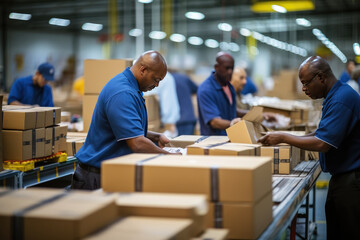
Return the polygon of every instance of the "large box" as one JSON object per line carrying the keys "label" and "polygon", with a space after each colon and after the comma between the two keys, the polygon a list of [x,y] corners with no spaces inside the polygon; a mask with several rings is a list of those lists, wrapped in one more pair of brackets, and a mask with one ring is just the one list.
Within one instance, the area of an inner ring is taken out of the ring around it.
{"label": "large box", "polygon": [[269,193],[257,202],[226,203],[226,202],[210,203],[209,213],[207,219],[207,227],[219,227],[229,229],[228,239],[256,239],[266,228],[270,224],[272,220],[272,195],[273,194]]}
{"label": "large box", "polygon": [[37,120],[36,116],[36,112],[31,109],[20,109],[8,110],[4,109],[3,114],[3,129],[19,130],[23,130],[34,129],[36,126]]}
{"label": "large box", "polygon": [[193,240],[207,240],[205,239],[212,240],[223,240],[227,239],[227,238],[229,231],[228,229],[222,229],[210,228],[208,229],[207,229],[199,236],[195,238],[190,239]]}
{"label": "large box", "polygon": [[85,95],[88,94],[99,94],[108,81],[112,79],[115,76],[122,72],[128,67],[132,66],[132,59],[120,59],[102,60],[88,59],[84,61],[84,91]]}
{"label": "large box", "polygon": [[136,191],[166,193],[186,193],[205,194],[210,201],[237,202],[242,201],[248,202],[258,200],[270,192],[272,188],[271,184],[272,180],[270,157],[253,157],[209,156],[190,156],[168,155],[144,154],[131,154],[110,160],[103,161],[101,167],[101,181],[103,190],[107,192],[132,192]]}
{"label": "large box", "polygon": [[44,156],[45,144],[45,128],[35,129],[22,131],[12,130],[2,130],[4,143],[4,160],[18,160],[18,161],[31,159],[35,158],[39,158]]}
{"label": "large box", "polygon": [[201,195],[183,194],[143,193],[120,193],[116,201],[119,215],[123,217],[130,216],[166,217],[173,218],[185,218],[192,220],[191,235],[195,236],[201,233],[205,228],[205,218],[208,213],[208,204],[205,196]]}
{"label": "large box", "polygon": [[203,144],[201,141],[200,143],[191,145],[187,147],[187,154],[190,155],[216,155],[245,156],[260,156],[260,146],[262,145],[256,144],[251,144],[231,143],[227,143],[208,145],[210,144]]}
{"label": "large box", "polygon": [[280,144],[282,145],[272,146],[262,146],[261,149],[261,156],[267,156],[272,157],[272,173],[277,174],[290,174],[291,170],[295,168],[296,165],[301,161],[300,156],[301,158],[301,151],[299,148],[285,144]]}
{"label": "large box", "polygon": [[256,144],[258,139],[262,136],[262,132],[265,132],[266,130],[261,124],[262,119],[263,119],[262,115],[263,109],[262,107],[253,107],[241,120],[232,126],[226,129],[227,135],[232,143],[241,143]]}
{"label": "large box", "polygon": [[45,127],[53,126],[59,124],[61,121],[61,108],[59,107],[35,107],[37,108],[32,108],[37,111],[41,111],[45,112]]}
{"label": "large box", "polygon": [[84,132],[88,132],[90,127],[91,122],[93,113],[96,105],[97,101],[99,95],[84,95],[83,100],[83,116]]}

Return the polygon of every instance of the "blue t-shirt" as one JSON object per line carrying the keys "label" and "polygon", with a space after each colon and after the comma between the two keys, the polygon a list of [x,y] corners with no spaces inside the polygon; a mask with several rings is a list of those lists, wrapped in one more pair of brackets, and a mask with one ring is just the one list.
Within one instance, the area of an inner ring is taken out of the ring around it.
{"label": "blue t-shirt", "polygon": [[178,98],[180,109],[180,118],[177,123],[179,124],[184,123],[189,123],[196,122],[196,118],[194,112],[194,110],[191,98],[192,94],[196,94],[198,88],[196,84],[189,79],[186,75],[177,73],[172,73],[173,76],[175,80],[177,96]]}
{"label": "blue t-shirt", "polygon": [[200,129],[201,135],[209,136],[212,135],[226,135],[226,131],[219,129],[215,129],[210,126],[210,121],[215,118],[221,118],[230,121],[236,117],[236,95],[233,87],[229,82],[228,85],[232,95],[232,104],[230,104],[229,100],[222,87],[218,82],[214,75],[214,70],[211,75],[199,86],[197,93],[199,115]]}
{"label": "blue t-shirt", "polygon": [[254,94],[257,92],[257,88],[256,86],[250,77],[246,77],[247,82],[246,83],[242,91],[241,92],[242,95],[245,95],[249,93]]}
{"label": "blue t-shirt", "polygon": [[100,168],[102,161],[108,159],[125,155],[132,152],[125,140],[141,136],[146,136],[148,122],[145,101],[139,88],[137,81],[128,67],[126,70],[116,76],[107,83],[102,90],[99,96],[94,110],[90,127],[85,143],[75,156],[82,162],[91,166]]}
{"label": "blue t-shirt", "polygon": [[345,83],[349,81],[351,78],[348,72],[346,71],[344,71],[340,77],[339,81],[340,79],[340,81]]}
{"label": "blue t-shirt", "polygon": [[38,105],[44,107],[54,107],[51,88],[48,84],[43,87],[41,87],[34,85],[33,80],[33,76],[30,75],[26,77],[20,78],[15,81],[11,87],[8,99],[8,104],[14,101],[18,101],[23,104],[34,105]]}
{"label": "blue t-shirt", "polygon": [[332,147],[327,153],[320,153],[320,163],[324,172],[329,172],[333,175],[350,171],[355,169],[360,168],[360,95],[357,93],[347,84],[337,81],[337,83],[332,87],[323,103],[322,117],[317,130],[314,136],[332,146]]}

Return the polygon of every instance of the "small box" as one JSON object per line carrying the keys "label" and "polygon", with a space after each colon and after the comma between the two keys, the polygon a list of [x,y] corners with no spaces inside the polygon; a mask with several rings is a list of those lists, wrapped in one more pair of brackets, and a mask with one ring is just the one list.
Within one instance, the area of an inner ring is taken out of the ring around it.
{"label": "small box", "polygon": [[61,108],[59,107],[36,107],[38,108],[33,108],[40,111],[44,111],[45,113],[45,127],[53,126],[59,124],[61,120]]}
{"label": "small box", "polygon": [[84,132],[88,132],[90,127],[91,122],[93,113],[96,105],[97,101],[99,95],[84,95],[83,100],[83,118],[84,128]]}
{"label": "small box", "polygon": [[216,144],[212,145],[204,144],[201,141],[200,143],[191,145],[187,147],[187,154],[190,155],[219,155],[242,156],[260,156],[260,146],[262,145],[256,144],[250,144],[230,143]]}
{"label": "small box", "polygon": [[6,108],[3,112],[3,129],[16,130],[23,130],[34,129],[36,126],[37,121],[36,118],[36,112],[30,109],[22,109],[6,110]]}
{"label": "small box", "polygon": [[174,147],[185,148],[190,145],[194,144],[199,141],[201,141],[201,139],[205,136],[195,135],[182,135],[169,140],[171,141],[165,146],[168,147]]}
{"label": "small box", "polygon": [[272,146],[262,146],[261,149],[261,156],[267,156],[272,157],[272,173],[275,174],[290,174],[291,170],[300,162],[301,152],[299,148],[285,144],[280,144],[282,145]]}

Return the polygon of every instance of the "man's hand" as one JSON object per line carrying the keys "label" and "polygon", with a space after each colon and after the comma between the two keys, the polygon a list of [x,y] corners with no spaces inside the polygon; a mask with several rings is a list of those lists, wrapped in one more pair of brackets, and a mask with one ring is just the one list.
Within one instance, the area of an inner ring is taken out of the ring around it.
{"label": "man's hand", "polygon": [[158,141],[158,145],[160,148],[164,148],[166,144],[170,142],[170,141],[165,135],[161,134],[160,135]]}
{"label": "man's hand", "polygon": [[235,118],[230,122],[230,126],[232,126],[237,123],[241,121],[241,118]]}
{"label": "man's hand", "polygon": [[256,142],[259,142],[263,144],[264,145],[276,145],[284,142],[284,134],[279,132],[271,132],[269,133],[268,133],[264,136],[257,140],[259,141]]}

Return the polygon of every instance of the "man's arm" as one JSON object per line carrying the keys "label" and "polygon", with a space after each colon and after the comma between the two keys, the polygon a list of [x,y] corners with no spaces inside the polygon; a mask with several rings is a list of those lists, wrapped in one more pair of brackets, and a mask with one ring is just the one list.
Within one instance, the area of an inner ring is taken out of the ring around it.
{"label": "man's arm", "polygon": [[313,133],[303,136],[295,136],[290,134],[278,132],[272,132],[267,134],[258,140],[258,142],[259,142],[266,145],[275,145],[281,143],[286,143],[302,149],[313,151],[326,152],[330,150],[331,146],[325,142],[315,137]]}
{"label": "man's arm", "polygon": [[157,146],[153,143],[150,139],[143,136],[139,136],[139,137],[132,138],[127,140],[126,141],[130,149],[135,153],[157,153],[168,154],[170,153]]}
{"label": "man's arm", "polygon": [[211,127],[215,129],[219,129],[223,130],[229,127],[230,127],[230,123],[231,121],[220,118],[216,118],[212,119],[209,123]]}
{"label": "man's arm", "polygon": [[157,132],[149,131],[147,133],[147,138],[151,140],[153,142],[158,143],[159,147],[162,148],[168,143],[170,142],[168,138],[163,134]]}

